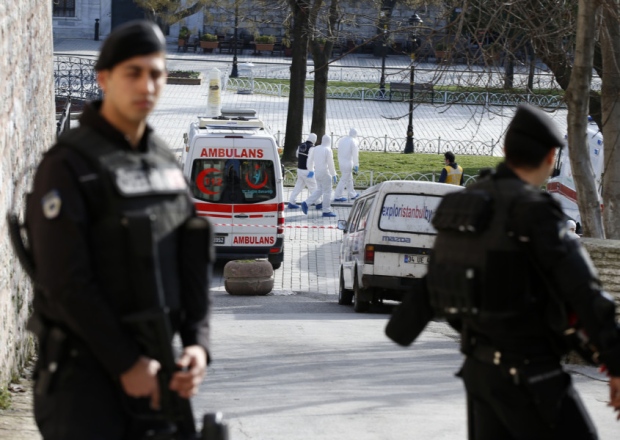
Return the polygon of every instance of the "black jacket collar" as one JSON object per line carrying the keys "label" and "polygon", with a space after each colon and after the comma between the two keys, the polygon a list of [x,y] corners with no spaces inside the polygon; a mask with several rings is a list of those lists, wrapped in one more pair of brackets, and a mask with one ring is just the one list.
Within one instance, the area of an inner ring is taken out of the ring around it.
{"label": "black jacket collar", "polygon": [[[100,113],[102,101],[94,101],[85,106],[84,110],[79,120],[80,124],[86,126],[95,130],[123,149],[134,151],[125,134],[121,132],[106,120]],[[144,152],[148,151],[148,142],[150,135],[153,131],[151,127],[147,125],[143,136],[139,143],[137,151]]]}

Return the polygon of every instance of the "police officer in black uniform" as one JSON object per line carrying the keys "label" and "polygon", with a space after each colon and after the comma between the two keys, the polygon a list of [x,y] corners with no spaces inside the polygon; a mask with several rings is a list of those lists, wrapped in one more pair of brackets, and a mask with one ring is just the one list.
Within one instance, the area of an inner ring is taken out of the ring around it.
{"label": "police officer in black uniform", "polygon": [[[165,39],[159,28],[148,21],[132,21],[116,28],[105,41],[95,68],[105,98],[87,106],[80,119],[80,127],[63,135],[45,155],[36,173],[33,190],[27,199],[26,225],[36,271],[34,309],[31,326],[40,339],[40,354],[37,366],[34,403],[36,421],[45,440],[141,439],[148,430],[158,429],[149,418],[135,416],[159,411],[161,390],[156,379],[161,363],[144,354],[144,341],[139,341],[127,318],[145,316],[159,300],[167,312],[172,333],[179,333],[183,348],[177,360],[179,371],[173,374],[167,386],[185,400],[194,395],[206,371],[209,329],[208,268],[211,248],[208,222],[195,216],[185,180],[174,156],[146,123],[147,116],[155,106],[166,80]],[[153,260],[145,266],[138,263],[152,252]],[[146,292],[151,279],[155,292]],[[144,301],[150,294],[155,299],[152,304]],[[191,230],[203,230],[200,235],[192,235]]]}
{"label": "police officer in black uniform", "polygon": [[553,168],[556,149],[562,147],[563,141],[550,119],[539,109],[525,105],[519,107],[505,135],[505,161],[497,169],[463,191],[445,196],[432,221],[438,231],[427,279],[430,303],[435,315],[443,315],[461,334],[461,350],[467,356],[460,372],[467,392],[470,439],[484,440],[509,439],[597,439],[596,430],[572,385],[570,376],[561,368],[560,359],[569,347],[567,342],[570,335],[587,335],[588,342],[575,338],[578,348],[606,367],[609,374],[610,404],[616,412],[620,412],[620,332],[615,319],[614,301],[603,291],[595,269],[580,242],[569,237],[564,216],[558,204],[539,188],[549,176]]}

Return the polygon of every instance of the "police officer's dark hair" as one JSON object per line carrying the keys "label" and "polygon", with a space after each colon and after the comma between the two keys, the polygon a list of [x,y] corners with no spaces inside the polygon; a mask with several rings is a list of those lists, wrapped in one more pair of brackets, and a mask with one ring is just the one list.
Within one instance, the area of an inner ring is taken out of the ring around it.
{"label": "police officer's dark hair", "polygon": [[511,166],[517,167],[534,168],[538,167],[552,148],[563,147],[564,141],[553,122],[546,113],[539,109],[530,105],[522,104],[518,108],[506,132],[504,143],[506,162]]}
{"label": "police officer's dark hair", "polygon": [[455,160],[455,154],[450,151],[446,152],[444,154],[445,159],[449,160],[450,163],[453,163]]}

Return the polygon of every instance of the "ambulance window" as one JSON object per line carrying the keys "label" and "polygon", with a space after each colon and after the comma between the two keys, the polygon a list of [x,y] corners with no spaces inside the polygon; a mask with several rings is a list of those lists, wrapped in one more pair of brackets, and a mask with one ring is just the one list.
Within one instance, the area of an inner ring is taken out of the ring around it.
{"label": "ambulance window", "polygon": [[239,159],[196,159],[192,166],[190,186],[193,197],[200,200],[219,203],[253,203],[270,200],[276,197],[276,181],[273,162],[269,160]]}

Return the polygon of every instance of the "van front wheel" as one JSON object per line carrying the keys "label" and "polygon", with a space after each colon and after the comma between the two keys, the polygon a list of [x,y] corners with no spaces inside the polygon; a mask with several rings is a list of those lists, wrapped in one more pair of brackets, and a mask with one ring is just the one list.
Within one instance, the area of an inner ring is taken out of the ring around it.
{"label": "van front wheel", "polygon": [[338,299],[338,304],[343,305],[351,305],[353,301],[353,291],[345,289],[343,273],[342,267],[340,271],[339,296]]}
{"label": "van front wheel", "polygon": [[357,274],[355,274],[354,283],[354,290],[353,294],[354,298],[354,304],[353,304],[355,312],[360,313],[367,312],[369,308],[369,302],[367,301],[361,300],[361,290],[359,286]]}

